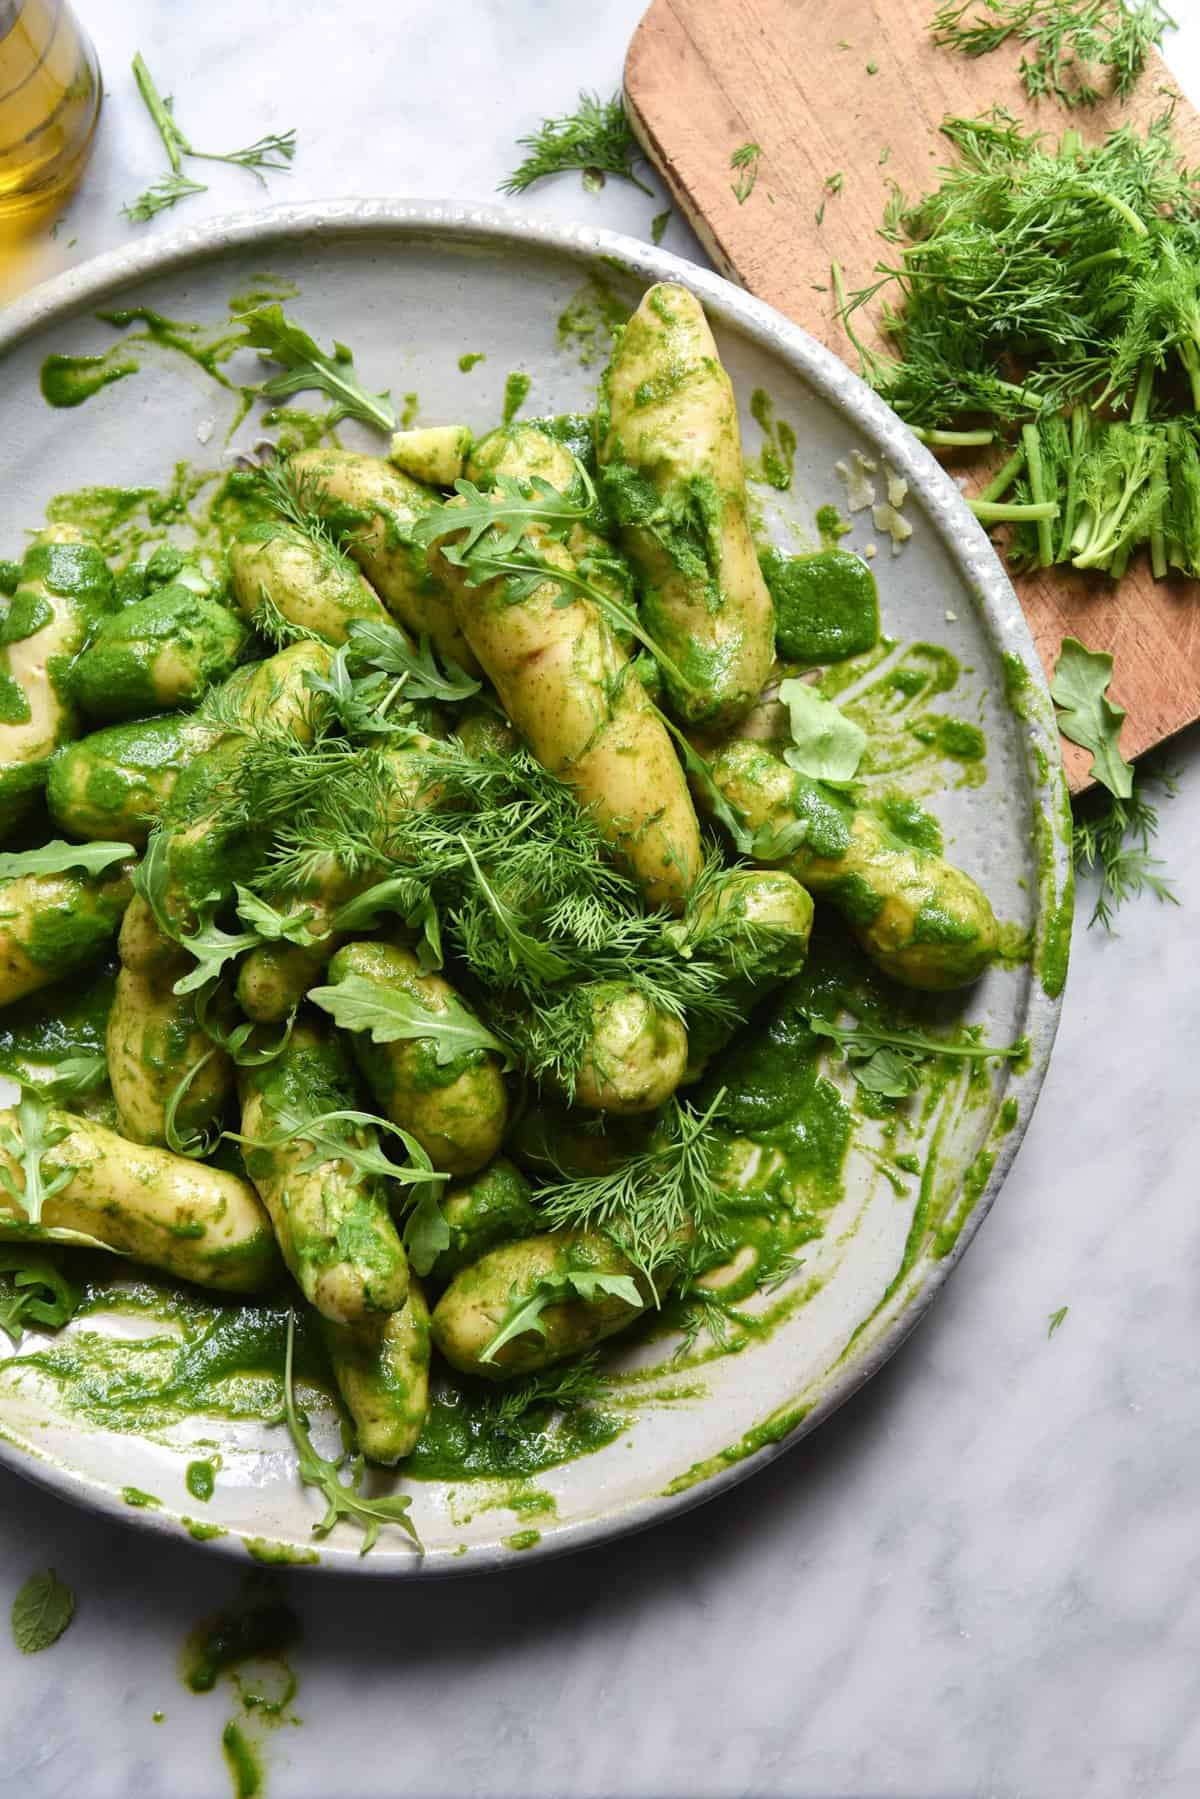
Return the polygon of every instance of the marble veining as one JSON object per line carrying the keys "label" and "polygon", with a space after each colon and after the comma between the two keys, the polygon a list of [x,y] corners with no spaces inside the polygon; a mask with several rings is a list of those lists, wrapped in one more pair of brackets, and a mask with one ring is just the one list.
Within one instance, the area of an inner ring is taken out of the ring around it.
{"label": "marble veining", "polygon": [[[1200,1789],[1200,1543],[1194,1516],[1200,1464],[1193,1353],[1200,1253],[1196,1222],[1196,890],[1200,880],[1200,745],[1193,731],[1174,751],[1183,790],[1165,809],[1161,841],[1184,904],[1131,906],[1114,940],[1085,929],[1090,896],[1082,896],[1063,1026],[1042,1101],[1005,1191],[966,1260],[917,1333],[872,1384],[816,1435],[753,1481],[668,1527],[567,1562],[424,1588],[286,1577],[306,1632],[298,1656],[300,1729],[278,1731],[267,1747],[271,1799],[388,1799],[398,1792],[449,1799],[741,1799],[1061,1799],[1188,1799]],[[293,175],[274,179],[269,199],[394,194],[492,199],[517,133],[570,103],[579,85],[614,86],[640,0],[566,10],[552,0],[478,0],[456,16],[426,0],[352,0],[337,10],[271,0],[183,9],[152,0],[85,0],[110,95],[95,160],[53,241],[0,279],[0,297],[158,226],[128,227],[117,209],[158,173],[158,149],[126,72],[140,47],[198,143],[222,149],[295,123],[301,143]],[[9,1475],[1,1475],[0,1609],[29,1572],[52,1564],[79,1591],[78,1619],[52,1653],[24,1660],[0,1631],[0,1790],[33,1799],[221,1796],[230,1790],[219,1746],[227,1695],[189,1696],[175,1669],[185,1631],[237,1587],[236,1568],[88,1517]],[[661,204],[615,182],[594,197],[569,178],[534,192],[539,211],[645,235]],[[211,192],[161,222],[164,229],[268,200],[246,175],[214,167]],[[1181,83],[1200,98],[1200,8],[1181,0],[1182,29],[1167,50]],[[690,232],[674,219],[666,246],[703,260]],[[1046,1318],[1063,1304],[1070,1312],[1051,1340]]]}

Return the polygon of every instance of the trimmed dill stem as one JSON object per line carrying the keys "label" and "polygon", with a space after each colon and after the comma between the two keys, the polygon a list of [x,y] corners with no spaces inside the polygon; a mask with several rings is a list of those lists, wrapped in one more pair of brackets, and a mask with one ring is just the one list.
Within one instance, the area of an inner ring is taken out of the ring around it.
{"label": "trimmed dill stem", "polygon": [[[1034,504],[1040,506],[1045,504],[1047,499],[1040,439],[1036,424],[1025,424],[1022,429],[1022,441],[1024,445],[1030,490]],[[1039,567],[1050,567],[1053,561],[1054,551],[1050,522],[1059,512],[1056,504],[1053,513],[1041,513],[1036,518]]]}
{"label": "trimmed dill stem", "polygon": [[1025,449],[1019,446],[975,498],[974,505],[999,501],[1011,486],[1024,467],[1025,461]]}

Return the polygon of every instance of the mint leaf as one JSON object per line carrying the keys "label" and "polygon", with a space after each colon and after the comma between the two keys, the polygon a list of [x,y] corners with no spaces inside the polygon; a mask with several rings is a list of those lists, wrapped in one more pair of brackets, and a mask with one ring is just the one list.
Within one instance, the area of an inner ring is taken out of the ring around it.
{"label": "mint leaf", "polygon": [[12,1633],[17,1649],[24,1654],[34,1654],[49,1648],[61,1637],[71,1622],[75,1609],[75,1595],[51,1568],[28,1579],[16,1595],[11,1612]]}

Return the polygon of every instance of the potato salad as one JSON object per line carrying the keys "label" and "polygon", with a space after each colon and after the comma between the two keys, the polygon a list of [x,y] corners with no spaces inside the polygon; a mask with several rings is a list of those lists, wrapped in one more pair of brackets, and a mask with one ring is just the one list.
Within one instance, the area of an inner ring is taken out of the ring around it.
{"label": "potato salad", "polygon": [[[938,995],[974,984],[1000,955],[1002,932],[982,888],[942,854],[936,821],[878,807],[855,779],[870,738],[819,689],[822,668],[878,640],[877,596],[868,565],[834,546],[789,557],[757,541],[733,389],[700,304],[683,285],[658,284],[618,333],[594,414],[510,422],[480,435],[458,422],[398,431],[384,456],[318,443],[244,462],[227,485],[220,556],[169,542],[115,566],[75,524],[41,528],[10,569],[0,640],[0,1020],[36,1013],[48,1035],[106,969],[102,1051],[12,1062],[19,1096],[0,1117],[0,1252],[22,1244],[67,1272],[112,1254],[231,1307],[282,1302],[328,1374],[362,1455],[378,1465],[418,1464],[433,1393],[500,1394],[534,1378],[565,1403],[605,1340],[687,1329],[716,1295],[746,1298],[786,1276],[812,1222],[796,1181],[838,1178],[855,1119],[820,1067],[877,1051],[873,1115],[912,1092],[918,1061],[943,1045],[896,1027],[905,993]],[[861,608],[845,651],[831,650],[846,594]],[[958,1055],[1005,1055],[968,1038]]]}

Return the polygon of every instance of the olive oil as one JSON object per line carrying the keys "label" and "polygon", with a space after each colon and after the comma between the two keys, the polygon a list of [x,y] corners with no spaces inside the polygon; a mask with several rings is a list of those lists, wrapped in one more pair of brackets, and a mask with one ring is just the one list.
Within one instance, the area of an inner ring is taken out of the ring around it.
{"label": "olive oil", "polygon": [[90,148],[102,97],[96,54],[65,0],[0,0],[0,231],[17,223],[32,223],[58,203],[78,178]]}

